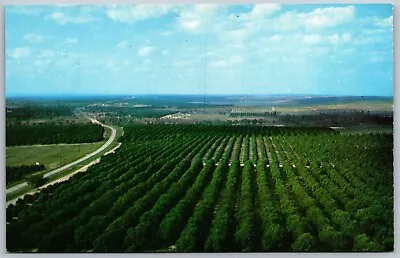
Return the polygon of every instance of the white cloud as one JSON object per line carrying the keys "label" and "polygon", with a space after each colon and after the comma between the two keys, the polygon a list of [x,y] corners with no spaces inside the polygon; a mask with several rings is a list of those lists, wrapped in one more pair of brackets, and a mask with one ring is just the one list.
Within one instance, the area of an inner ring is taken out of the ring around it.
{"label": "white cloud", "polygon": [[125,40],[122,41],[116,45],[116,48],[119,49],[126,49],[124,48],[128,47],[129,43]]}
{"label": "white cloud", "polygon": [[[355,6],[334,7],[318,8],[308,12],[303,12],[291,11],[281,12],[281,6],[273,4],[263,4],[259,5],[255,5],[248,12],[237,14],[220,11],[215,15],[211,17],[211,23],[207,17],[207,29],[208,33],[212,33],[218,37],[222,44],[229,44],[229,48],[241,48],[246,47],[258,38],[264,37],[263,44],[288,44],[287,40],[295,39],[310,45],[316,45],[322,43],[339,44],[352,40],[348,35],[338,35],[339,39],[333,38],[329,41],[326,36],[315,32],[322,28],[331,28],[343,25],[352,21],[355,17]],[[192,12],[187,20],[192,21],[196,20],[201,24],[194,23],[192,27],[189,26],[192,30],[199,31],[202,26],[202,17],[195,16]],[[302,35],[296,36],[303,28],[309,35],[302,38]],[[289,31],[299,31],[294,34],[290,35]],[[266,37],[260,35],[271,35]]]}
{"label": "white cloud", "polygon": [[346,7],[333,7],[319,8],[314,10],[310,12],[303,12],[303,13],[292,11],[285,12],[274,18],[268,19],[259,19],[255,22],[253,22],[254,27],[265,29],[266,28],[277,31],[284,31],[295,30],[303,27],[308,30],[312,30],[324,28],[330,28],[342,25],[349,22],[353,20],[355,16],[355,10],[354,6],[348,6]]}
{"label": "white cloud", "polygon": [[329,43],[333,44],[331,45],[336,45],[344,43],[347,43],[351,41],[351,34],[347,33],[345,33],[340,35],[338,34],[334,34],[330,36],[327,37]]}
{"label": "white cloud", "polygon": [[322,37],[318,34],[306,34],[308,35],[304,35],[303,38],[302,37],[304,43],[308,45],[316,45],[321,43],[322,41]]}
{"label": "white cloud", "polygon": [[302,39],[304,44],[309,45],[313,45],[326,44],[337,45],[347,43],[351,41],[351,35],[350,33],[346,33],[340,34],[334,33],[336,34],[329,35],[313,34],[309,34],[303,35]]}
{"label": "white cloud", "polygon": [[43,37],[42,35],[36,34],[25,34],[23,38],[29,42],[32,43],[38,43],[42,42],[44,38]]}
{"label": "white cloud", "polygon": [[328,47],[319,46],[321,47],[317,47],[313,48],[313,51],[314,55],[319,56],[324,56],[328,54],[329,54],[330,50],[330,48]]}
{"label": "white cloud", "polygon": [[12,50],[8,51],[7,50],[7,55],[8,55],[16,59],[18,59],[30,56],[32,52],[32,50],[28,47],[22,47],[20,48],[16,48]]}
{"label": "white cloud", "polygon": [[283,39],[282,35],[276,34],[272,36],[267,39],[268,40],[272,42],[279,42]]}
{"label": "white cloud", "polygon": [[177,8],[177,5],[159,4],[139,4],[135,5],[121,5],[109,6],[106,12],[107,16],[111,19],[119,22],[126,23],[133,23],[139,21],[143,21],[149,19],[160,17]]}
{"label": "white cloud", "polygon": [[199,4],[195,5],[180,6],[179,10],[179,14],[176,19],[177,24],[178,28],[192,33],[205,32],[210,33],[215,32],[215,28],[221,26],[221,24],[225,23],[226,16],[224,16],[227,9],[227,5],[209,4]]}
{"label": "white cloud", "polygon": [[169,50],[163,50],[162,53],[162,55],[167,55],[169,52]]}
{"label": "white cloud", "polygon": [[255,4],[251,12],[250,11],[250,16],[257,17],[262,17],[270,15],[280,10],[281,8],[282,7],[278,4],[268,3],[264,3],[262,4]]}
{"label": "white cloud", "polygon": [[65,41],[65,43],[70,44],[75,44],[80,40],[77,38],[66,38]]}
{"label": "white cloud", "polygon": [[343,35],[342,33],[342,38],[343,42],[350,42],[352,37],[351,38],[351,34],[349,33],[344,33]]}
{"label": "white cloud", "polygon": [[138,55],[141,56],[146,56],[150,54],[154,49],[155,48],[150,46],[146,46],[141,48],[138,50]]}
{"label": "white cloud", "polygon": [[66,15],[62,12],[54,12],[51,14],[46,16],[45,18],[48,19],[52,20],[61,25],[64,25],[68,23],[76,23],[78,24],[89,23],[93,21],[98,20],[89,14],[82,15],[74,17],[72,16]]}
{"label": "white cloud", "polygon": [[198,19],[187,19],[189,20],[182,21],[180,22],[180,26],[184,29],[191,32],[195,31],[200,27],[201,23],[202,22]]}
{"label": "white cloud", "polygon": [[385,28],[376,28],[374,29],[364,29],[360,32],[365,35],[384,34],[390,32],[390,31]]}
{"label": "white cloud", "polygon": [[338,34],[335,34],[330,36],[329,35],[328,40],[334,45],[336,45],[340,43],[340,38]]}
{"label": "white cloud", "polygon": [[210,66],[212,67],[221,68],[226,68],[233,67],[233,66],[241,64],[243,61],[242,57],[239,55],[234,55],[230,57],[230,58],[213,61],[210,62]]}
{"label": "white cloud", "polygon": [[216,4],[195,4],[194,6],[194,10],[199,13],[205,13],[210,14],[217,11],[221,6],[222,5]]}
{"label": "white cloud", "polygon": [[236,42],[239,41],[239,42],[244,40],[249,35],[249,31],[246,29],[237,29],[233,30],[227,31],[221,35],[226,39],[224,40],[232,40]]}
{"label": "white cloud", "polygon": [[354,6],[349,6],[345,7],[337,7],[319,8],[311,12],[304,15],[304,23],[307,29],[320,28],[335,27],[350,21],[354,18],[355,14],[355,10]]}
{"label": "white cloud", "polygon": [[194,32],[198,30],[203,23],[203,19],[206,17],[202,11],[198,11],[197,12],[195,8],[188,8],[181,11],[178,18],[177,19],[178,27],[189,32]]}
{"label": "white cloud", "polygon": [[38,58],[53,58],[55,56],[55,52],[51,50],[43,50],[43,52],[42,50],[38,56]]}
{"label": "white cloud", "polygon": [[385,18],[386,19],[376,21],[375,24],[376,26],[383,27],[392,27],[393,25],[393,16],[392,16]]}
{"label": "white cloud", "polygon": [[7,12],[26,15],[32,16],[36,16],[39,15],[42,11],[42,7],[38,5],[7,5],[9,6],[5,6],[5,11]]}
{"label": "white cloud", "polygon": [[356,45],[360,45],[358,46],[364,45],[377,44],[381,45],[388,44],[392,44],[392,38],[390,34],[389,35],[385,34],[375,34],[365,35],[365,34],[359,36],[353,40],[353,44]]}

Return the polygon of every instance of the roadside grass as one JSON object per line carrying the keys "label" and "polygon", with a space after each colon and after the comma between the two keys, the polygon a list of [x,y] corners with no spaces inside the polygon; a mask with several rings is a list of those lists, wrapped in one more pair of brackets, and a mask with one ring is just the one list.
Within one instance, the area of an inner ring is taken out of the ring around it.
{"label": "roadside grass", "polygon": [[8,194],[6,194],[6,201],[13,200],[11,199],[17,198],[17,197],[27,193],[31,192],[35,189],[32,185],[28,184],[28,185],[19,189],[18,190]]}
{"label": "roadside grass", "polygon": [[[45,165],[45,170],[32,174],[42,174],[74,161],[97,149],[104,144],[105,140],[101,142],[80,144],[60,144],[40,146],[41,145],[27,146],[14,146],[6,148],[6,165],[9,166],[32,165],[38,162]],[[6,186],[10,187],[24,181],[24,179],[12,182]]]}
{"label": "roadside grass", "polygon": [[[118,140],[123,134],[123,127],[117,126],[113,126],[114,129],[116,129],[116,139]],[[109,131],[111,130],[109,129],[108,129]]]}
{"label": "roadside grass", "polygon": [[96,155],[76,165],[71,167],[71,168],[58,173],[53,175],[48,178],[48,182],[45,183],[48,183],[55,180],[56,180],[65,176],[69,174],[78,170],[87,165],[93,161],[101,157],[106,153],[114,148],[118,145],[118,142],[116,141],[115,140],[112,144],[103,151]]}

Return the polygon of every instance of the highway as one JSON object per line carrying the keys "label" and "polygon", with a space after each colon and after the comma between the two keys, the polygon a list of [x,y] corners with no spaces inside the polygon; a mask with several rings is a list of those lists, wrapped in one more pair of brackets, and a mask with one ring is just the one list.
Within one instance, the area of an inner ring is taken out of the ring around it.
{"label": "highway", "polygon": [[[109,138],[100,148],[89,154],[88,154],[81,158],[71,163],[65,165],[49,172],[45,173],[43,177],[46,178],[61,172],[70,168],[96,155],[104,150],[111,145],[111,144],[114,140],[116,136],[116,130],[113,128],[102,123],[95,119],[88,117],[88,118],[92,123],[96,123],[99,124],[104,127],[111,129],[111,134]],[[29,184],[26,182],[24,182],[9,188],[5,190],[7,195],[8,194],[16,191],[22,188],[27,186]]]}

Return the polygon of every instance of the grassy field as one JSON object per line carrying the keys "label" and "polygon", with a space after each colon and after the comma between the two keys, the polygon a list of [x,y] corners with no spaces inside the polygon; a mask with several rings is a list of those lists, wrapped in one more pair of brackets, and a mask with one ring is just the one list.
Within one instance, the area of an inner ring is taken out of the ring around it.
{"label": "grassy field", "polygon": [[6,165],[9,166],[30,165],[34,164],[38,162],[45,165],[47,171],[52,170],[56,168],[74,161],[99,148],[105,142],[95,142],[97,143],[79,144],[66,144],[48,145],[42,146],[38,145],[30,146],[26,146],[6,147]]}
{"label": "grassy field", "polygon": [[319,104],[317,105],[311,104],[308,106],[304,105],[284,106],[274,106],[275,110],[284,114],[289,113],[312,113],[313,109],[320,111],[333,111],[331,110],[343,111],[356,110],[360,111],[383,112],[388,112],[393,111],[393,102],[387,101],[355,101],[351,102],[346,102],[334,104]]}

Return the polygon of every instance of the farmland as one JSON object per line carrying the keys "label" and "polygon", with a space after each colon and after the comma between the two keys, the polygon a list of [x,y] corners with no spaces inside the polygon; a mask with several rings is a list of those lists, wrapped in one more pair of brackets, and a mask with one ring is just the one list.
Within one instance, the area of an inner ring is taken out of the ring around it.
{"label": "farmland", "polygon": [[113,154],[102,157],[101,162],[92,166],[84,173],[77,174],[64,183],[59,183],[28,196],[7,208],[7,251],[67,252],[139,252],[160,251],[164,252],[281,251],[393,251],[393,134],[343,134],[324,127],[277,127],[242,125],[198,125],[132,124],[124,127],[124,134],[120,139],[122,146]]}
{"label": "farmland", "polygon": [[81,111],[91,113],[104,123],[123,126],[135,123],[188,124],[199,123],[240,125],[245,124],[255,124],[269,126],[293,126],[346,127],[361,128],[366,126],[393,127],[393,99],[385,97],[356,97],[296,96],[252,96],[215,96],[211,95],[203,96],[146,95],[116,99],[104,102],[95,102],[89,105],[81,107]]}

